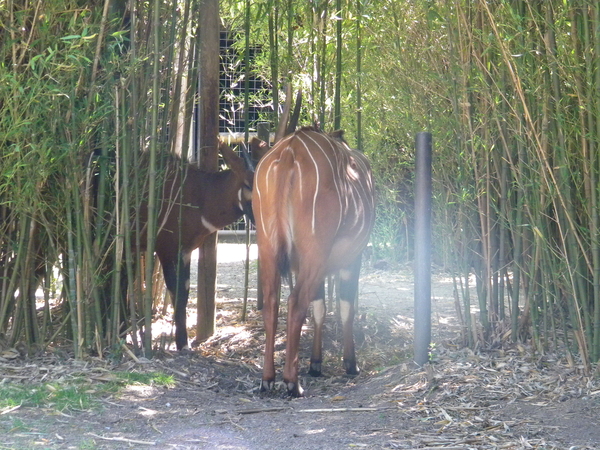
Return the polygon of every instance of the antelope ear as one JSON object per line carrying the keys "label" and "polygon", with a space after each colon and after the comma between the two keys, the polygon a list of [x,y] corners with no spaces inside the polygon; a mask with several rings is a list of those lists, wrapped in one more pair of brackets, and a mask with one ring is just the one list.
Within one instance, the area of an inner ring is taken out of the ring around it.
{"label": "antelope ear", "polygon": [[329,135],[333,138],[346,144],[348,144],[347,143],[344,137],[344,130],[335,130]]}
{"label": "antelope ear", "polygon": [[268,143],[260,139],[253,137],[250,143],[250,148],[253,161],[258,161],[268,152],[269,148]]}
{"label": "antelope ear", "polygon": [[242,158],[238,156],[236,152],[223,142],[219,142],[219,150],[223,158],[226,163],[232,170],[245,171],[245,164]]}

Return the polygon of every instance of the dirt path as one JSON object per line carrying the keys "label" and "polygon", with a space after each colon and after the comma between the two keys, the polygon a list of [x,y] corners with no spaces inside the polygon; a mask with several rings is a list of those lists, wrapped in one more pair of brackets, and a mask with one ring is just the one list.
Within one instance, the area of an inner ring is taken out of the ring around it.
{"label": "dirt path", "polygon": [[[442,275],[433,276],[433,342],[432,365],[425,369],[415,368],[411,362],[413,293],[410,268],[379,270],[366,266],[361,281],[360,307],[356,328],[357,352],[362,371],[356,378],[346,377],[341,368],[340,332],[332,312],[327,318],[324,376],[316,379],[306,376],[310,329],[307,325],[302,350],[303,384],[307,396],[298,400],[282,397],[280,392],[265,396],[257,391],[262,361],[262,323],[252,300],[247,323],[239,322],[243,280],[243,263],[239,261],[239,251],[220,243],[218,332],[191,355],[183,356],[167,351],[152,361],[138,363],[128,360],[115,367],[103,360],[78,361],[60,360],[54,355],[12,362],[12,370],[31,373],[32,379],[65,376],[72,370],[83,371],[92,378],[109,370],[161,371],[172,374],[178,382],[171,388],[133,386],[112,397],[103,399],[99,408],[58,412],[24,407],[0,412],[0,449],[146,449],[230,449],[249,450],[366,448],[371,449],[600,449],[600,382],[595,377],[584,377],[580,368],[552,355],[533,356],[525,345],[475,353],[457,347],[457,325],[451,280]],[[280,333],[275,364],[282,366],[284,338]],[[0,373],[4,383],[11,379]]]}

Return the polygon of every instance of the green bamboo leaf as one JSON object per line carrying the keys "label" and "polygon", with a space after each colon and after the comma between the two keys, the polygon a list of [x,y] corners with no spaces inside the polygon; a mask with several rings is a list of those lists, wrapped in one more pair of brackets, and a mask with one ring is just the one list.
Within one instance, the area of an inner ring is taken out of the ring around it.
{"label": "green bamboo leaf", "polygon": [[29,63],[33,71],[37,70],[36,69],[36,61],[41,58],[42,58],[42,55],[34,55],[36,56],[32,57]]}

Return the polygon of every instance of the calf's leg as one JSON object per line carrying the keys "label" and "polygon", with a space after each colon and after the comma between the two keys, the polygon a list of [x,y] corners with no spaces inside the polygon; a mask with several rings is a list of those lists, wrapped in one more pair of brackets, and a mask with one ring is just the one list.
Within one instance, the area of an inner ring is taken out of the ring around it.
{"label": "calf's leg", "polygon": [[186,310],[189,296],[190,276],[190,253],[184,253],[179,259],[169,260],[161,260],[166,285],[171,297],[174,309],[175,329],[175,338],[177,350],[189,350],[186,324],[187,312]]}

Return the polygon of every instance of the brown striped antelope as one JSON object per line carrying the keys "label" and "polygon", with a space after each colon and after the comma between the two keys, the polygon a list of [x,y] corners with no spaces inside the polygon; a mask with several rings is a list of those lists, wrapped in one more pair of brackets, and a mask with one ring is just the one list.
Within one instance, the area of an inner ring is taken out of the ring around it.
{"label": "brown striped antelope", "polygon": [[283,378],[289,393],[294,396],[302,396],[302,390],[298,378],[298,358],[300,334],[311,301],[314,314],[314,338],[309,373],[314,376],[321,375],[322,353],[322,329],[325,316],[324,279],[329,273],[340,272],[341,313],[344,339],[343,362],[347,374],[357,374],[359,370],[356,362],[353,334],[354,304],[357,291],[362,251],[367,244],[374,221],[374,188],[369,164],[364,155],[349,148],[339,132],[331,136],[310,128],[303,128],[278,141],[260,161],[255,171],[253,202],[264,301],[263,314],[266,336],[265,356],[261,390],[273,389],[275,377],[274,347],[279,305],[278,291],[281,276],[293,271],[296,281],[288,300],[287,341]]}
{"label": "brown striped antelope", "polygon": [[[247,165],[232,149],[221,143],[219,149],[229,169],[214,173],[205,172],[190,164],[186,164],[182,179],[180,168],[181,161],[172,155],[168,155],[166,174],[160,200],[160,210],[157,222],[159,229],[156,239],[156,254],[160,260],[167,288],[172,298],[174,309],[176,345],[178,350],[188,349],[188,339],[186,327],[186,310],[189,296],[191,252],[200,246],[208,235],[236,221],[244,214],[251,214],[251,201],[253,172]],[[140,207],[140,223],[145,224],[147,220],[147,205]],[[140,242],[144,243],[146,239],[143,235]]]}

